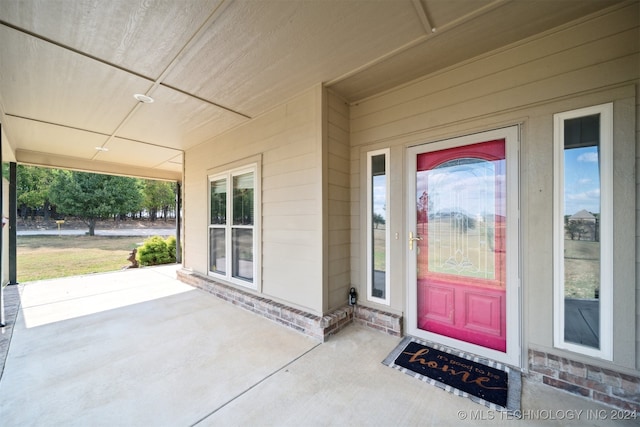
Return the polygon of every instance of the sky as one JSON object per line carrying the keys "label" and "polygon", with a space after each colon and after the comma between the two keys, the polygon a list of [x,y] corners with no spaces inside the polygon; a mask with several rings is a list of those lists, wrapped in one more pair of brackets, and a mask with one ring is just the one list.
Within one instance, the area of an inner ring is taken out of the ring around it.
{"label": "sky", "polygon": [[[583,209],[595,214],[600,213],[600,185],[598,155],[597,146],[566,149],[564,153],[565,171],[564,183],[565,187],[564,199],[566,215],[572,215]],[[374,177],[374,192],[373,211],[386,217],[385,209],[386,199],[386,176]],[[459,179],[448,182],[445,188],[439,188],[443,194],[454,194],[460,192],[460,188],[465,186],[465,181]],[[417,202],[425,188],[428,174],[418,173],[417,182]],[[477,205],[477,201],[470,198],[465,201],[470,205]],[[437,174],[432,174],[431,179],[442,182]],[[493,214],[490,207],[486,213]],[[451,172],[442,170],[445,175]],[[497,179],[504,179],[504,176],[498,176]],[[471,206],[462,206],[468,208],[472,211]]]}
{"label": "sky", "polygon": [[386,175],[379,175],[373,177],[373,209],[374,213],[379,213],[382,217],[386,218],[386,192],[387,190]]}
{"label": "sky", "polygon": [[595,214],[600,212],[600,185],[598,155],[597,146],[591,146],[589,147],[566,149],[564,153],[565,174],[564,179],[564,183],[565,191],[564,195],[565,209],[565,215],[572,215],[583,209]]}
{"label": "sky", "polygon": [[503,168],[504,160],[498,161],[482,161],[475,163],[460,165],[441,167],[428,171],[418,172],[417,181],[417,203],[424,191],[430,192],[432,207],[436,212],[459,211],[475,217],[485,215],[505,215],[504,208],[504,200],[496,200],[496,185],[504,187],[505,179],[504,173],[495,173]]}

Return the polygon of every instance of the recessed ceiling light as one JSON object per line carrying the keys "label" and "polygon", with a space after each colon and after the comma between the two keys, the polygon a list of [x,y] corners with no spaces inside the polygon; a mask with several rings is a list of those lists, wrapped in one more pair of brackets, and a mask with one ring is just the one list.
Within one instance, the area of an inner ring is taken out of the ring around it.
{"label": "recessed ceiling light", "polygon": [[153,103],[154,101],[154,99],[146,95],[142,94],[133,94],[134,98],[140,102],[145,103]]}
{"label": "recessed ceiling light", "polygon": [[94,148],[98,151],[106,152],[110,150],[109,149],[105,147],[96,147]]}

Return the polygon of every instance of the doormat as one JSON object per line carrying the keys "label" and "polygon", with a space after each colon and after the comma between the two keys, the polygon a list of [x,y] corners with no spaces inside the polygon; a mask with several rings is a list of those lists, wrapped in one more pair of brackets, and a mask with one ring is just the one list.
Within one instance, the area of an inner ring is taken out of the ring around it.
{"label": "doormat", "polygon": [[412,337],[405,337],[382,363],[459,396],[469,398],[492,409],[516,413],[520,412],[521,378],[520,372],[497,362],[485,360],[429,343],[424,342]]}

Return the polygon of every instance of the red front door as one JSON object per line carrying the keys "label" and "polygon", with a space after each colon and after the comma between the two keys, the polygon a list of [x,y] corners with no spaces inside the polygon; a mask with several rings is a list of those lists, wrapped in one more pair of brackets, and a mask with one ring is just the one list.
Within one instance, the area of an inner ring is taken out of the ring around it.
{"label": "red front door", "polygon": [[417,329],[445,336],[502,352],[506,352],[506,210],[505,139],[498,139],[443,150],[421,153],[416,156],[416,232],[421,240],[417,240]]}

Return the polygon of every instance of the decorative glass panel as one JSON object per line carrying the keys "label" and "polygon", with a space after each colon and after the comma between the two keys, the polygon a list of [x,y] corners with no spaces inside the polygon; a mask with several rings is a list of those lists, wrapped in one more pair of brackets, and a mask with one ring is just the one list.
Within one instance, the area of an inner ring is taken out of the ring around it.
{"label": "decorative glass panel", "polygon": [[427,230],[420,235],[428,236],[428,251],[427,268],[429,272],[455,275],[487,280],[496,280],[496,250],[496,233],[501,234],[505,218],[504,159],[491,161],[475,158],[461,158],[447,161],[428,171],[419,172],[418,180],[426,183],[426,188],[419,200],[419,211],[424,210],[429,213],[426,219]]}
{"label": "decorative glass panel", "polygon": [[224,228],[212,228],[209,230],[210,234],[210,271],[222,274],[226,274],[226,243],[225,239],[226,231]]}
{"label": "decorative glass panel", "polygon": [[254,183],[253,172],[244,174],[233,177],[233,225],[254,225]]}
{"label": "decorative glass panel", "polygon": [[226,224],[227,206],[227,179],[219,179],[210,183],[210,201],[211,205],[210,210],[210,224],[214,225],[219,224]]}
{"label": "decorative glass panel", "polygon": [[371,226],[371,248],[372,268],[371,275],[372,279],[371,296],[377,298],[386,299],[387,241],[387,189],[386,158],[385,154],[371,156]]}
{"label": "decorative glass panel", "polygon": [[564,334],[565,341],[595,348],[600,348],[600,305],[599,301],[601,252],[600,247],[600,214],[601,210],[600,193],[600,115],[596,114],[564,121],[564,275],[564,307],[565,311]]}
{"label": "decorative glass panel", "polygon": [[253,229],[235,228],[232,231],[233,236],[232,247],[233,254],[232,258],[233,262],[232,273],[232,277],[243,279],[249,281],[253,280]]}

